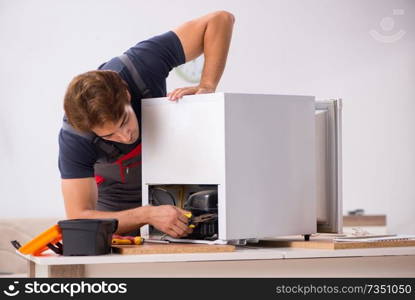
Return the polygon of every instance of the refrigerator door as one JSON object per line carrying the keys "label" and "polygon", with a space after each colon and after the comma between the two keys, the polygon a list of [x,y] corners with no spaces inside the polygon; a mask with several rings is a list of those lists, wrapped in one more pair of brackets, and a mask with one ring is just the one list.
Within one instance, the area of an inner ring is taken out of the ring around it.
{"label": "refrigerator door", "polygon": [[243,239],[260,239],[288,235],[313,234],[317,229],[316,222],[315,181],[315,101],[314,96],[289,95],[227,94],[225,104],[226,194],[226,223],[221,226],[220,238],[228,240]]}
{"label": "refrigerator door", "polygon": [[342,120],[341,116],[342,106],[342,99],[333,99],[335,100],[316,101],[316,191],[317,213],[317,231],[321,233],[341,233],[343,224],[342,207],[342,143],[341,126]]}

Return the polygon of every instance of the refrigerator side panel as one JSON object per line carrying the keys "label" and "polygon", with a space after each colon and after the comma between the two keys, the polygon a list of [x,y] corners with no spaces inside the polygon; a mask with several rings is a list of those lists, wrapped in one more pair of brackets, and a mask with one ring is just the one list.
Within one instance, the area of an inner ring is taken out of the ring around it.
{"label": "refrigerator side panel", "polygon": [[263,238],[295,234],[310,234],[316,232],[315,175],[315,124],[314,97],[306,96],[264,95],[226,94],[225,104],[226,172],[227,239]]}

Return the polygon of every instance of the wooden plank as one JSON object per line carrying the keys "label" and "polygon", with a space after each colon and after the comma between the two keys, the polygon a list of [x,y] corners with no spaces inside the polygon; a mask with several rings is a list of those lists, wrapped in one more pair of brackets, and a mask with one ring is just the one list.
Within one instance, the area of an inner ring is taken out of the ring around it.
{"label": "wooden plank", "polygon": [[315,240],[306,241],[302,240],[263,240],[259,242],[258,246],[265,247],[279,247],[300,248],[325,249],[334,249],[333,241]]}
{"label": "wooden plank", "polygon": [[333,243],[335,249],[343,249],[362,248],[372,248],[393,247],[404,247],[415,246],[415,240],[402,240],[400,241],[388,241],[366,242],[337,242]]}
{"label": "wooden plank", "polygon": [[116,245],[112,246],[113,252],[123,254],[159,254],[182,253],[192,253],[215,252],[230,252],[235,251],[235,246],[231,245],[217,245],[195,244],[184,244],[179,243],[161,244],[144,244],[142,245]]}
{"label": "wooden plank", "polygon": [[296,240],[268,240],[260,241],[258,246],[269,247],[288,247],[297,248],[320,249],[330,249],[334,250],[339,249],[346,249],[369,248],[394,247],[404,247],[415,246],[415,240],[388,241],[366,242],[336,242],[331,239],[317,239],[313,240],[311,237],[310,241],[305,241],[300,239]]}
{"label": "wooden plank", "polygon": [[343,216],[343,226],[386,226],[386,215],[349,215],[347,216]]}

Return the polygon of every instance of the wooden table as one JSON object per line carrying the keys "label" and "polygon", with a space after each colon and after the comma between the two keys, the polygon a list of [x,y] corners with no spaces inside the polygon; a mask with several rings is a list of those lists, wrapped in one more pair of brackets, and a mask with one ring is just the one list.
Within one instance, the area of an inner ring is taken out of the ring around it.
{"label": "wooden table", "polygon": [[317,249],[271,248],[259,248],[253,247],[239,248],[235,252],[219,253],[156,254],[132,255],[113,254],[98,256],[66,257],[50,253],[41,257],[22,255],[28,261],[29,277],[415,277],[415,247],[403,247],[337,250]]}

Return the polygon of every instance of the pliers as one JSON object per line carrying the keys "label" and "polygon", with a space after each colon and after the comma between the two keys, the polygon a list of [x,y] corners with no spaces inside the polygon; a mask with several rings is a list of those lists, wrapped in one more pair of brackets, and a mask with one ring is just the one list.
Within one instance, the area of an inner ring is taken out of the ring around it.
{"label": "pliers", "polygon": [[195,228],[199,223],[203,223],[217,218],[217,214],[213,213],[208,213],[197,216],[193,216],[192,213],[185,213],[187,214],[183,214],[188,218],[189,218],[189,223],[188,227],[191,228]]}

